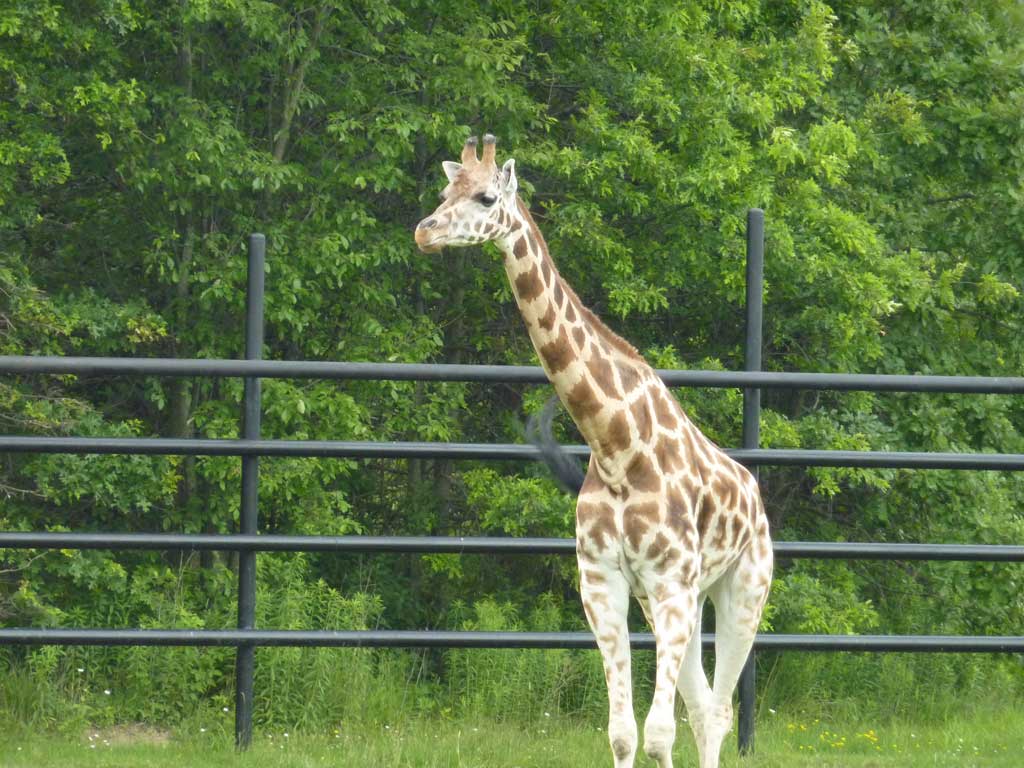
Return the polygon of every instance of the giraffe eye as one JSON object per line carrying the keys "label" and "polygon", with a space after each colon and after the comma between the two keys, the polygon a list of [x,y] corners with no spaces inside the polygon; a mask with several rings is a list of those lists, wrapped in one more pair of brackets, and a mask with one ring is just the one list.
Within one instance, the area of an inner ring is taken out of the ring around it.
{"label": "giraffe eye", "polygon": [[482,194],[477,197],[478,202],[485,207],[489,207],[493,206],[497,199],[496,197],[484,194]]}

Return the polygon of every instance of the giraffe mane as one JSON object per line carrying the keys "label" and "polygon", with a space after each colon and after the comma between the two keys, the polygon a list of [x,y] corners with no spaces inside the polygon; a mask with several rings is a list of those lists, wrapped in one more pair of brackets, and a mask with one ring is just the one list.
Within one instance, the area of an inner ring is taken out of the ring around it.
{"label": "giraffe mane", "polygon": [[566,281],[562,280],[556,266],[551,258],[544,238],[525,203],[517,196],[517,202],[518,208],[536,235],[545,260],[549,261],[570,300],[574,302],[584,318],[604,341],[628,358],[640,362],[646,363],[645,359],[632,344],[623,338],[606,325],[600,317],[586,306],[580,299],[572,287]]}

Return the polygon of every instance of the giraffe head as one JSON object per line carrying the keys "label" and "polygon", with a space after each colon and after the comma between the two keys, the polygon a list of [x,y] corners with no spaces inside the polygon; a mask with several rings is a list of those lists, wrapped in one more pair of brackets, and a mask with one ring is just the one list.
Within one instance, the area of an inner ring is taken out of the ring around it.
{"label": "giraffe head", "polygon": [[417,245],[423,252],[436,252],[447,246],[464,246],[478,244],[500,238],[508,233],[517,207],[516,199],[517,183],[514,168],[514,160],[509,159],[500,170],[495,163],[495,137],[487,133],[483,138],[483,150],[481,158],[477,158],[477,137],[470,137],[464,145],[460,162],[445,161],[442,165],[449,183],[441,193],[442,202],[434,212],[418,224],[414,235]]}

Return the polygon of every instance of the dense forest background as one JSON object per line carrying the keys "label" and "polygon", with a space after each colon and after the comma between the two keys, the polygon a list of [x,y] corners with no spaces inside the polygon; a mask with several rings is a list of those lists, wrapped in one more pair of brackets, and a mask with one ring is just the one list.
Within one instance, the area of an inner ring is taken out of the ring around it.
{"label": "dense forest background", "polygon": [[[268,234],[266,359],[527,364],[535,360],[493,247],[419,254],[410,229],[435,203],[442,170],[470,133],[496,132],[500,157],[515,156],[525,196],[563,272],[586,302],[660,367],[741,368],[745,209],[761,205],[768,218],[765,367],[776,370],[1021,376],[1024,365],[1024,8],[1013,0],[655,2],[132,0],[32,1],[0,6],[0,354],[241,357],[247,233]],[[584,628],[569,558],[260,555],[258,625],[269,628]],[[435,653],[281,649],[257,653],[258,722],[319,727],[345,718],[473,712],[505,717],[603,712],[603,679],[594,653],[486,651]],[[540,465],[272,458],[261,462],[261,530],[272,533],[569,536],[573,504]],[[762,469],[765,499],[776,539],[1015,543],[1024,540],[1024,479],[1005,472]],[[240,461],[234,458],[5,455],[0,466],[0,529],[231,532],[238,517]],[[1024,579],[1017,566],[957,563],[780,562],[765,627],[778,632],[1020,634],[1024,621]],[[230,627],[235,619],[233,562],[228,555],[8,551],[0,554],[0,622],[5,626]],[[231,705],[232,651],[220,649],[2,648],[2,716],[55,724],[122,719],[168,722]],[[520,441],[524,420],[548,398],[547,387],[274,380],[263,383],[265,438]],[[1015,397],[767,391],[762,437],[765,447],[1024,452],[1024,401]],[[236,437],[239,429],[239,380],[39,376],[0,379],[0,432],[30,435]],[[793,655],[761,655],[763,702],[896,709],[1024,693],[1020,659],[955,656]],[[740,443],[739,391],[678,390],[683,407],[724,447]],[[577,441],[566,419],[559,436]]]}

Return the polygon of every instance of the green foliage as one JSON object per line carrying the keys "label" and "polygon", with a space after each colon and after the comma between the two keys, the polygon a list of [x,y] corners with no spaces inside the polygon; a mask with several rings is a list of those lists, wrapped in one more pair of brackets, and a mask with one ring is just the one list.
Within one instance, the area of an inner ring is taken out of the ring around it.
{"label": "green foliage", "polygon": [[[535,360],[492,247],[427,256],[415,251],[409,231],[440,188],[439,161],[454,156],[467,134],[492,130],[518,162],[522,185],[560,266],[584,300],[661,367],[733,369],[742,365],[745,209],[761,205],[768,217],[765,361],[773,370],[1018,375],[1023,368],[1024,114],[1024,15],[1013,2],[722,3],[410,2],[58,2],[39,0],[0,8],[0,353],[239,358],[242,351],[246,235],[259,229],[268,235],[266,358],[522,364]],[[581,628],[572,561],[549,557],[261,557],[261,621],[270,626],[361,625]],[[573,505],[540,467],[447,462],[264,459],[261,463],[261,530],[311,534],[570,535]],[[589,711],[600,698],[600,677],[586,653],[402,656],[355,651],[259,651],[258,717],[273,725],[385,717],[395,696],[414,698],[417,711],[481,709],[494,715]],[[1017,542],[1024,536],[1022,479],[1010,474],[778,468],[761,471],[767,506],[778,539]],[[238,458],[13,455],[0,466],[0,529],[231,532],[238,516]],[[233,563],[221,554],[183,560],[169,553],[8,551],[0,559],[0,621],[8,625],[228,627],[233,621]],[[1021,579],[1010,567],[969,564],[783,564],[769,611],[773,630],[1011,633],[1024,623]],[[549,391],[455,383],[280,381],[264,381],[264,437],[301,439],[515,441]],[[5,649],[12,712],[48,725],[129,718],[172,720],[230,701],[231,660],[222,650]],[[765,391],[762,441],[769,447],[1024,452],[1024,412],[1019,398]],[[236,437],[243,388],[237,380],[38,376],[0,380],[0,429],[8,434]],[[881,661],[783,655],[768,687],[782,698],[858,696],[873,662],[907,690],[929,678],[970,694],[985,674],[1020,693],[1010,661],[888,657]],[[722,446],[740,440],[739,391],[679,391],[692,418]],[[330,692],[348,687],[363,692],[362,710]],[[488,690],[463,690],[453,680],[483,679]],[[906,702],[883,685],[876,697]],[[563,421],[560,439],[578,439]]]}
{"label": "green foliage", "polygon": [[[525,722],[541,721],[567,713],[597,715],[607,707],[602,664],[597,654],[566,650],[519,652],[498,649],[494,650],[453,650],[446,652],[448,672],[448,696],[457,717],[484,717],[500,721]],[[564,623],[564,608],[552,594],[539,595],[525,620],[514,605],[489,599],[474,602],[471,611],[460,602],[453,607],[454,615],[471,614],[458,623],[458,628],[473,631],[559,631]]]}

